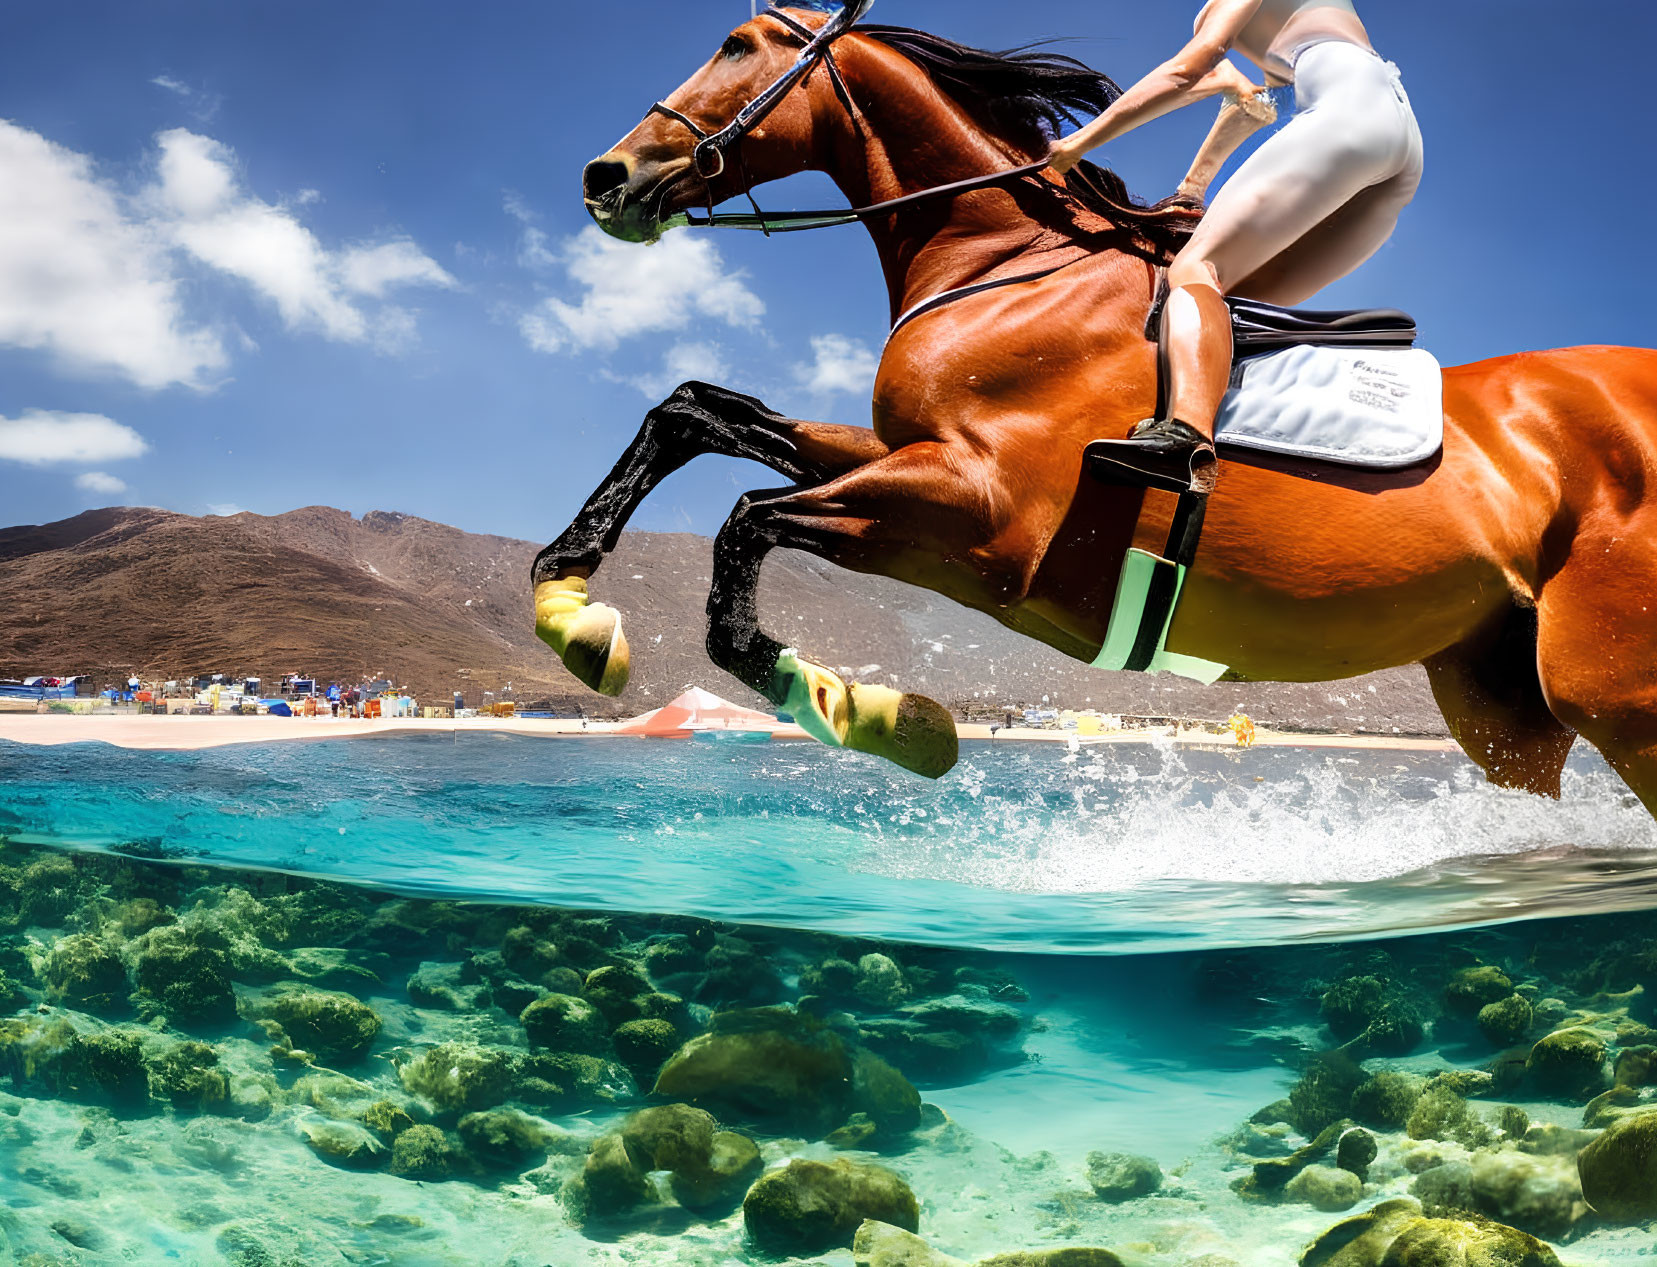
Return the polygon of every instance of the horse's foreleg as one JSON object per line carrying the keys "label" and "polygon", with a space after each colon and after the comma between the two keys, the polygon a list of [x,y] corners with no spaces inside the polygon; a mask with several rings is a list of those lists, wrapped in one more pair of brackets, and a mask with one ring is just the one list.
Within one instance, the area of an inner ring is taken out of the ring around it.
{"label": "horse's foreleg", "polygon": [[648,413],[634,441],[567,530],[537,556],[533,569],[537,633],[583,683],[606,694],[620,694],[629,676],[629,654],[616,610],[588,602],[587,583],[606,553],[612,550],[632,513],[662,480],[697,456],[710,453],[759,461],[798,484],[819,483],[886,454],[887,448],[869,429],[791,420],[770,410],[755,398],[694,381],[683,385]]}
{"label": "horse's foreleg", "polygon": [[986,608],[1016,598],[1029,562],[997,532],[990,473],[974,470],[971,458],[930,443],[913,445],[816,488],[753,493],[743,498],[718,536],[709,602],[708,650],[713,661],[794,716],[809,733],[825,742],[883,756],[913,771],[937,778],[954,764],[958,753],[954,724],[947,711],[933,701],[880,686],[845,683],[837,674],[798,655],[760,630],[756,598],[761,565],[768,551],[778,547],[801,549],[855,570],[901,577]]}

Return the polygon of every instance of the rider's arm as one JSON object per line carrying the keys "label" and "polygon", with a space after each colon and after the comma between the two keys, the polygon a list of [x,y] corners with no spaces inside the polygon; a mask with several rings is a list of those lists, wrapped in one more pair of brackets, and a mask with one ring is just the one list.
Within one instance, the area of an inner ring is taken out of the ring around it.
{"label": "rider's arm", "polygon": [[1233,42],[1259,8],[1263,0],[1214,0],[1192,40],[1174,57],[1141,79],[1095,120],[1053,146],[1049,160],[1058,172],[1068,171],[1087,152],[1151,120],[1187,104],[1227,90],[1224,82],[1213,77]]}
{"label": "rider's arm", "polygon": [[1259,129],[1276,121],[1276,107],[1263,89],[1233,94],[1228,93],[1213,127],[1194,160],[1178,191],[1181,196],[1200,201],[1205,197],[1207,188],[1232,154]]}

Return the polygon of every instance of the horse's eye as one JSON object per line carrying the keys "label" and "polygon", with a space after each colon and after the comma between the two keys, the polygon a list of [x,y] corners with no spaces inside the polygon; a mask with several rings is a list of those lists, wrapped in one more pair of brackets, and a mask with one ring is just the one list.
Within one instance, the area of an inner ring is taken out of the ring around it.
{"label": "horse's eye", "polygon": [[746,55],[749,50],[747,44],[737,36],[733,34],[723,44],[720,51],[720,55],[727,60],[738,60]]}

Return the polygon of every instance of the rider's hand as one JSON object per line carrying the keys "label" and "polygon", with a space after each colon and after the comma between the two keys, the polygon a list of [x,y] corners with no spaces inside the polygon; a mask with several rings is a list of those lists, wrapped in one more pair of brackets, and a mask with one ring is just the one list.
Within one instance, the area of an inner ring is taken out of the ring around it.
{"label": "rider's hand", "polygon": [[1061,175],[1068,173],[1082,157],[1082,152],[1072,149],[1063,139],[1054,143],[1049,153],[1047,161],[1050,168]]}

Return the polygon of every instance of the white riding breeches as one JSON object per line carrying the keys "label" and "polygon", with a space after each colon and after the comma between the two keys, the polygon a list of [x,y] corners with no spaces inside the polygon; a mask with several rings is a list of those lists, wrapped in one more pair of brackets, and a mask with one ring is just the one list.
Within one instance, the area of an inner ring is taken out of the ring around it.
{"label": "white riding breeches", "polygon": [[1208,262],[1223,291],[1281,304],[1297,304],[1362,264],[1386,241],[1420,183],[1423,169],[1423,139],[1396,67],[1365,48],[1331,39],[1300,50],[1294,66],[1297,113],[1286,125],[1260,145],[1218,192],[1182,256]]}

